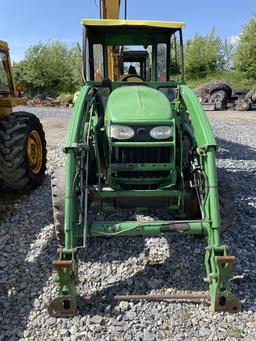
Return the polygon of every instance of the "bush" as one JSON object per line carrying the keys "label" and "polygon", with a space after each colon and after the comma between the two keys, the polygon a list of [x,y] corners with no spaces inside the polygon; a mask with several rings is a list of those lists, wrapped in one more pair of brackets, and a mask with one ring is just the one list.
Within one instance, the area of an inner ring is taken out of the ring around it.
{"label": "bush", "polygon": [[188,40],[185,46],[185,73],[187,78],[204,77],[212,73],[223,69],[225,65],[225,60],[223,52],[221,40],[214,35],[214,29],[211,34],[204,36],[200,35],[196,35],[195,38]]}
{"label": "bush", "polygon": [[256,16],[254,16],[249,22],[246,26],[243,32],[240,36],[240,42],[237,48],[234,58],[234,64],[236,69],[241,72],[244,72],[246,77],[256,80],[256,39],[255,41],[256,33]]}
{"label": "bush", "polygon": [[23,85],[28,95],[33,96],[38,94],[50,96],[56,96],[62,92],[73,92],[79,88],[82,82],[81,67],[82,63],[81,50],[78,44],[73,48],[69,49],[61,42],[56,40],[45,43],[41,42],[33,46],[26,51],[25,58],[24,60],[14,66],[15,75],[18,82]]}

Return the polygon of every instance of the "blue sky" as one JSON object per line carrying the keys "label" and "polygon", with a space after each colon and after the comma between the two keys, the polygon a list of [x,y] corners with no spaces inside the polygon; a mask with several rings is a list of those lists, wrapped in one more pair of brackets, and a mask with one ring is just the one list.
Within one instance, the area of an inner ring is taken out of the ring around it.
{"label": "blue sky", "polygon": [[[51,38],[57,38],[62,40],[71,46],[76,42],[81,41],[82,33],[82,28],[80,24],[80,19],[85,18],[98,18],[99,14],[99,9],[96,5],[99,0],[22,0],[0,0],[0,39],[8,41],[11,49],[12,59],[19,62],[24,56],[25,50],[39,41],[46,41]],[[216,34],[222,38],[235,37],[240,33],[246,23],[256,11],[256,4],[255,0],[215,0],[211,1],[203,0],[156,0],[128,0],[128,19],[145,19],[175,21],[185,21],[186,25],[184,33],[185,40],[192,37],[197,33],[202,34],[208,34],[214,25],[216,29]]]}

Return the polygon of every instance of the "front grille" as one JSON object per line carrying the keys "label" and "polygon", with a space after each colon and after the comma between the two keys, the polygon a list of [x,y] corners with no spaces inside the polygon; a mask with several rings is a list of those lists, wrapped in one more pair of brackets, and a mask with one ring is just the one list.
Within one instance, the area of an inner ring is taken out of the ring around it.
{"label": "front grille", "polygon": [[169,173],[169,171],[130,171],[118,171],[117,174],[118,177],[123,178],[146,178],[154,178],[156,179],[164,177],[168,177]]}
{"label": "front grille", "polygon": [[171,152],[170,147],[114,147],[112,150],[111,163],[120,163],[124,164],[129,163],[171,163]]}
{"label": "front grille", "polygon": [[[113,147],[111,161],[114,164],[130,164],[135,163],[139,164],[146,163],[171,163],[171,158],[170,147],[123,147]],[[158,171],[160,170],[152,171],[127,171],[124,170],[115,172],[118,178],[156,178],[168,177],[170,171]]]}

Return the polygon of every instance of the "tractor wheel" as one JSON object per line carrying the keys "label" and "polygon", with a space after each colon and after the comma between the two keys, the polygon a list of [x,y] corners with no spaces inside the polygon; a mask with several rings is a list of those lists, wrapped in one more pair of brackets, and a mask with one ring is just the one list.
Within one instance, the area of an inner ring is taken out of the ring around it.
{"label": "tractor wheel", "polygon": [[[62,168],[57,168],[53,173],[51,177],[51,184],[52,200],[53,214],[57,243],[58,247],[62,248],[64,245],[64,219],[65,199],[66,177],[66,170],[63,166]],[[96,175],[95,174],[95,169],[92,168],[92,166],[88,166],[91,171],[88,178],[89,183],[92,183],[92,179],[95,179]],[[88,208],[91,203],[89,199],[88,204]]]}
{"label": "tractor wheel", "polygon": [[56,235],[58,248],[60,248],[64,246],[64,212],[65,190],[65,180],[66,176],[65,172],[65,168],[57,168],[53,173],[51,179],[52,202],[54,223]]}
{"label": "tractor wheel", "polygon": [[211,94],[209,98],[209,103],[214,104],[215,104],[216,110],[224,110],[227,103],[228,96],[225,90],[220,90]]}
{"label": "tractor wheel", "polygon": [[232,90],[228,83],[224,81],[218,81],[216,82],[215,82],[209,86],[209,93],[212,94],[216,92],[223,91],[225,91],[227,94],[228,99],[230,98],[232,94]]}
{"label": "tractor wheel", "polygon": [[46,164],[46,146],[45,135],[41,124],[38,118],[33,114],[25,112],[15,112],[5,119],[0,121],[0,176],[6,185],[12,189],[20,191],[26,191],[39,186],[42,182],[45,174]]}
{"label": "tractor wheel", "polygon": [[217,170],[218,178],[219,203],[221,220],[221,229],[222,231],[226,230],[231,226],[232,226],[234,220],[235,204],[235,199],[232,187],[230,185],[230,180],[225,170],[226,169],[219,169]]}

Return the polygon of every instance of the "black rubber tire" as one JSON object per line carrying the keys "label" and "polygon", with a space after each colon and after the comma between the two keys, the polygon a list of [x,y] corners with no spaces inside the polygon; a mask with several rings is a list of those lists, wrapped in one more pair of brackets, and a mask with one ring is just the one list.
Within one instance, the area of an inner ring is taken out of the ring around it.
{"label": "black rubber tire", "polygon": [[220,211],[221,223],[221,231],[227,230],[230,226],[231,227],[234,221],[235,203],[235,198],[234,194],[233,189],[230,184],[230,181],[227,173],[225,169],[217,169],[218,182],[219,202]]}
{"label": "black rubber tire", "polygon": [[250,110],[250,104],[245,100],[245,96],[241,96],[236,102],[235,110],[238,111],[246,111]]}
{"label": "black rubber tire", "polygon": [[230,98],[232,94],[232,89],[227,82],[222,81],[218,81],[214,83],[209,85],[209,93],[212,94],[218,91],[225,91],[227,93],[227,97]]}
{"label": "black rubber tire", "polygon": [[[25,112],[16,112],[9,115],[6,119],[0,120],[0,176],[8,187],[14,190],[21,191],[27,191],[36,187],[41,184],[45,175],[46,165],[46,146],[45,135],[39,119],[33,114]],[[29,165],[27,153],[27,146],[30,133],[34,130],[37,132],[40,138],[42,146],[42,162],[41,167],[38,173],[34,173]]]}
{"label": "black rubber tire", "polygon": [[249,90],[246,88],[241,88],[236,90],[232,93],[237,96],[241,96],[247,94]]}
{"label": "black rubber tire", "polygon": [[226,92],[222,90],[218,91],[217,91],[211,94],[211,96],[209,98],[209,102],[212,103],[226,102],[227,101],[227,97],[228,97]]}
{"label": "black rubber tire", "polygon": [[210,95],[209,99],[209,103],[215,104],[215,110],[223,110],[227,107],[226,106],[228,100],[228,96],[225,90],[219,90]]}
{"label": "black rubber tire", "polygon": [[184,205],[184,211],[186,215],[186,219],[191,220],[201,219],[201,213],[199,204],[195,189],[188,188],[187,191],[188,196],[185,198]]}
{"label": "black rubber tire", "polygon": [[53,173],[51,177],[52,204],[53,212],[53,216],[55,228],[56,237],[57,241],[57,247],[61,249],[64,245],[64,214],[65,192],[65,183],[66,175],[65,168],[57,168]]}

